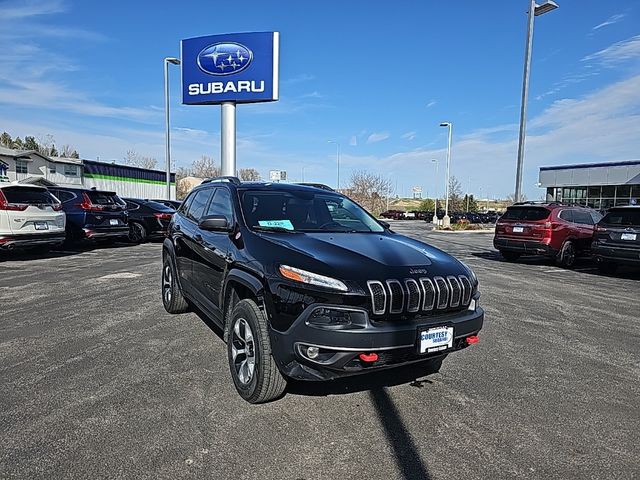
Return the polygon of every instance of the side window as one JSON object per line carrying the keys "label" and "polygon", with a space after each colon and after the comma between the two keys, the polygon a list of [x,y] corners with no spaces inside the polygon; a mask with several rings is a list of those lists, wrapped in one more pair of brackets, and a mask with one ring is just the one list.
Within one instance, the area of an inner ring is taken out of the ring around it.
{"label": "side window", "polygon": [[210,197],[212,193],[212,189],[204,189],[198,191],[195,195],[193,199],[186,212],[186,217],[193,221],[197,223],[203,215],[205,211]]}
{"label": "side window", "polygon": [[564,210],[560,213],[559,218],[568,222],[574,222],[573,215],[573,210],[567,210],[569,209],[565,210]]}
{"label": "side window", "polygon": [[128,210],[136,210],[140,208],[141,207],[137,204],[129,201],[125,201],[126,205]]}
{"label": "side window", "polygon": [[594,225],[594,221],[592,217],[588,211],[582,210],[578,210],[574,211],[574,222],[579,224],[588,225]]}
{"label": "side window", "polygon": [[230,193],[228,189],[224,187],[217,187],[215,191],[213,198],[207,209],[205,216],[216,215],[222,215],[229,221],[233,221],[233,210]]}
{"label": "side window", "polygon": [[592,210],[590,213],[590,214],[593,219],[593,223],[596,224],[603,218],[603,215],[596,211]]}
{"label": "side window", "polygon": [[182,203],[178,209],[178,213],[185,215],[195,195],[196,194],[190,193]]}

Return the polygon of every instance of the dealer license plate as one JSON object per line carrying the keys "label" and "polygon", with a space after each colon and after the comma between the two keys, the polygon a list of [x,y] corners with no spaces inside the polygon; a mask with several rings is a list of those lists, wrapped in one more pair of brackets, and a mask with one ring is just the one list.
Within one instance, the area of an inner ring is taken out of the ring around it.
{"label": "dealer license plate", "polygon": [[48,230],[48,223],[46,222],[35,222],[35,230]]}
{"label": "dealer license plate", "polygon": [[110,219],[110,225],[115,226],[113,225],[118,225],[119,223],[120,222],[116,219]]}
{"label": "dealer license plate", "polygon": [[633,233],[622,233],[621,236],[621,240],[634,241],[637,239],[637,234]]}
{"label": "dealer license plate", "polygon": [[516,233],[523,233],[524,229],[524,227],[518,226],[514,227],[513,228],[513,232]]}
{"label": "dealer license plate", "polygon": [[447,349],[452,347],[454,334],[454,328],[443,326],[420,331],[419,338],[419,353],[429,353]]}

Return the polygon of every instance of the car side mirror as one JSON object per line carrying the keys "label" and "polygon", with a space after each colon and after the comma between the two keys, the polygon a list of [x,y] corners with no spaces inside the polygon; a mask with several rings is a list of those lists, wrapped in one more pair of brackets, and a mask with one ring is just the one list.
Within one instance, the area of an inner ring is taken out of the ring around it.
{"label": "car side mirror", "polygon": [[379,220],[379,223],[386,229],[390,229],[390,225],[391,226],[388,222]]}
{"label": "car side mirror", "polygon": [[198,224],[199,228],[203,230],[210,231],[230,232],[232,229],[230,224],[226,217],[222,215],[212,215],[204,217],[200,220]]}

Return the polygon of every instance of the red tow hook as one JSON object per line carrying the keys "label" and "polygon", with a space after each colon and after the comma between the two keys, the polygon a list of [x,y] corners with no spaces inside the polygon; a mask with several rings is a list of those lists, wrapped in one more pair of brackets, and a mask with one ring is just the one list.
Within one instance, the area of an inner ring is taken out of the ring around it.
{"label": "red tow hook", "polygon": [[476,335],[471,335],[467,337],[465,339],[468,345],[472,345],[478,343],[479,341],[479,337]]}
{"label": "red tow hook", "polygon": [[359,356],[360,360],[367,363],[372,363],[378,360],[378,354],[374,352],[367,354],[362,352]]}

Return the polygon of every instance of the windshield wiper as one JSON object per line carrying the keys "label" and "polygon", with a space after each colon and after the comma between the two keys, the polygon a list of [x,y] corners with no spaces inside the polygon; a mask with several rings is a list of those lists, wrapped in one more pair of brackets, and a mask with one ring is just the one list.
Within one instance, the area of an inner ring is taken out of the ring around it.
{"label": "windshield wiper", "polygon": [[283,227],[270,227],[255,226],[251,227],[253,231],[268,232],[289,233],[297,233],[295,230],[287,229]]}

